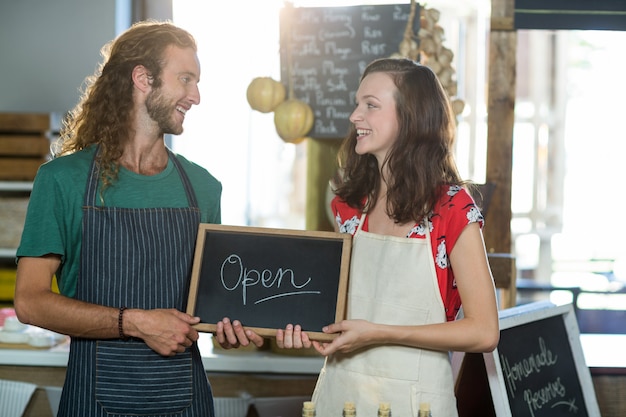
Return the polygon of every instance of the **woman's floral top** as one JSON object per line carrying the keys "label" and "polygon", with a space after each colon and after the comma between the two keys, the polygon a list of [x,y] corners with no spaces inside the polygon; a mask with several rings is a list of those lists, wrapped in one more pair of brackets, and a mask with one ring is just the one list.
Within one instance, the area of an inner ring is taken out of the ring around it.
{"label": "woman's floral top", "polygon": [[[439,201],[430,215],[428,221],[434,260],[439,286],[448,321],[454,320],[461,306],[461,302],[453,272],[449,262],[449,255],[462,231],[470,223],[479,222],[481,229],[484,224],[484,220],[472,197],[464,188],[457,186],[445,186]],[[350,207],[336,196],[330,205],[340,232],[354,235],[358,228],[362,216],[360,210]],[[417,224],[407,233],[407,238],[426,238],[425,224]],[[368,232],[368,219],[366,215],[362,229]]]}

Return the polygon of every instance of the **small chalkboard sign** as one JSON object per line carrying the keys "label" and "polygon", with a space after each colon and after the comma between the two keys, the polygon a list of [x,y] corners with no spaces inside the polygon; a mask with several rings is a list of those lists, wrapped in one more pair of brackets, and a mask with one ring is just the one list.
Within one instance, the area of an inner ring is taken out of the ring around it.
{"label": "small chalkboard sign", "polygon": [[599,417],[600,414],[589,370],[585,363],[580,340],[580,336],[572,304],[557,306],[543,302],[538,302],[503,310],[500,314],[501,337],[497,349],[490,354],[484,354],[485,366],[496,416],[535,417],[563,417],[567,416],[586,417]]}
{"label": "small chalkboard sign", "polygon": [[[315,119],[313,127],[308,136],[317,139],[339,139],[347,136],[349,125],[349,117],[355,106],[355,96],[361,76],[367,64],[375,59],[390,56],[398,51],[410,16],[410,4],[388,4],[339,7],[295,7],[288,5],[280,11],[280,42],[281,82],[286,86],[292,85],[294,97],[309,104],[313,110]],[[416,3],[412,27],[414,34],[419,31],[419,5]]]}
{"label": "small chalkboard sign", "polygon": [[202,224],[199,228],[188,301],[187,313],[201,317],[201,323],[196,326],[200,331],[215,332],[217,323],[225,317],[241,321],[244,326],[263,336],[274,337],[277,329],[284,329],[287,324],[300,324],[312,340],[331,340],[334,336],[320,332],[323,326],[342,320],[345,316],[346,297],[351,246],[351,235],[329,232]]}

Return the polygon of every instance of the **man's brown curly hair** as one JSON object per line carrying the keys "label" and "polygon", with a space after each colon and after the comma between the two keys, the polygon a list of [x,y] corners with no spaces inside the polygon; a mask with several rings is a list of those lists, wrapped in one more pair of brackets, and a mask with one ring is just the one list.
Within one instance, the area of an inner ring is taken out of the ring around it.
{"label": "man's brown curly hair", "polygon": [[103,46],[101,53],[103,60],[94,74],[85,79],[82,96],[75,108],[69,112],[63,123],[56,149],[55,156],[59,156],[72,153],[94,144],[99,145],[98,161],[103,182],[105,188],[116,180],[119,168],[118,161],[122,154],[124,145],[134,134],[131,124],[133,113],[133,89],[132,70],[139,65],[144,66],[153,78],[152,88],[158,88],[161,84],[160,76],[162,71],[164,52],[169,45],[197,50],[196,42],[192,35],[168,22],[144,21],[136,23],[119,37]]}

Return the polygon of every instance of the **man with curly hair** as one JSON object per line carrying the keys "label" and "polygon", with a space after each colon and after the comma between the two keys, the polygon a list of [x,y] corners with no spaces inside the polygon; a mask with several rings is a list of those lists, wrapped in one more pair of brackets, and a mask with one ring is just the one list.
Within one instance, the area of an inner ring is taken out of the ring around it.
{"label": "man with curly hair", "polygon": [[[58,416],[146,415],[212,416],[214,412],[211,391],[196,343],[198,318],[184,313],[198,224],[221,222],[220,202],[222,186],[208,171],[166,148],[164,134],[181,134],[186,113],[200,102],[200,68],[195,40],[189,33],[167,22],[139,22],[101,49],[104,60],[93,76],[87,78],[83,97],[65,120],[54,159],[41,166],[34,183],[21,243],[17,251],[18,267],[14,307],[20,321],[71,336],[69,363]],[[51,281],[56,276],[61,294],[51,291]]]}

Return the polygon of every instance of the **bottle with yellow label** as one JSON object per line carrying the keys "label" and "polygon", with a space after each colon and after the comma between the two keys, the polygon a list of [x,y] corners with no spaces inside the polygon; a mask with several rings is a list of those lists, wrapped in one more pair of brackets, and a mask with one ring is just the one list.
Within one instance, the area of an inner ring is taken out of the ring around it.
{"label": "bottle with yellow label", "polygon": [[315,417],[316,413],[315,408],[315,403],[311,401],[305,401],[304,403],[303,401],[302,413],[302,417]]}
{"label": "bottle with yellow label", "polygon": [[419,411],[418,413],[418,417],[432,417],[432,415],[430,409],[430,404],[425,402],[424,403],[420,403]]}
{"label": "bottle with yellow label", "polygon": [[382,402],[379,404],[378,413],[378,417],[390,417],[392,416],[391,412],[390,403],[386,402]]}
{"label": "bottle with yellow label", "polygon": [[343,417],[356,417],[356,410],[355,403],[353,402],[349,402],[349,401],[344,403],[343,413]]}

